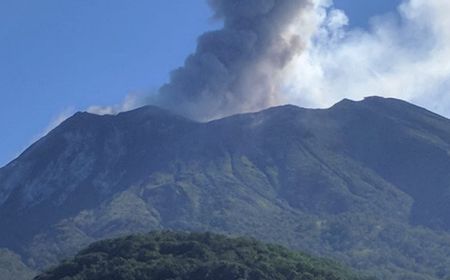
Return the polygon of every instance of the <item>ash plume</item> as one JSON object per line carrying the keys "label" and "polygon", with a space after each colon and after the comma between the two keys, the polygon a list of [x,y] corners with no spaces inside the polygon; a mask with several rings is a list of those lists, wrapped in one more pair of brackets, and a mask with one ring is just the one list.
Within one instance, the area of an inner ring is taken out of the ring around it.
{"label": "ash plume", "polygon": [[302,49],[302,41],[300,36],[289,30],[291,24],[303,14],[311,5],[308,0],[208,0],[216,18],[224,21],[222,29],[205,33],[199,37],[196,51],[186,59],[184,66],[175,70],[171,74],[170,82],[161,87],[158,94],[146,102],[164,107],[189,117],[200,120],[206,120],[231,114],[261,109],[279,103],[279,86],[278,79],[283,69]]}

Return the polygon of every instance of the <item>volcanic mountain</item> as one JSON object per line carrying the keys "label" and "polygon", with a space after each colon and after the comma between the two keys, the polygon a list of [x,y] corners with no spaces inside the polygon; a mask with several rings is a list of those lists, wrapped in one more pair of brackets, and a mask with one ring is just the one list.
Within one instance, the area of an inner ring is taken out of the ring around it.
{"label": "volcanic mountain", "polygon": [[24,263],[34,269],[42,269],[74,253],[91,242],[104,238],[162,229],[215,232],[249,236],[336,259],[384,279],[441,279],[450,276],[450,163],[450,120],[400,100],[370,97],[358,102],[344,100],[328,109],[305,109],[290,105],[271,108],[260,112],[237,115],[205,123],[190,120],[160,108],[149,106],[116,115],[101,116],[88,113],[77,113],[34,144],[15,160],[0,170],[0,246],[21,257]]}

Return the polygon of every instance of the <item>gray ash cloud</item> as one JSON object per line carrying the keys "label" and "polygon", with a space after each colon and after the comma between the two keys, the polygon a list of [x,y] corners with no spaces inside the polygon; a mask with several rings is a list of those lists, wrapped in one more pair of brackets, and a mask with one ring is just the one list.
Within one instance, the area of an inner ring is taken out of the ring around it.
{"label": "gray ash cloud", "polygon": [[186,59],[185,64],[171,73],[170,82],[162,86],[157,95],[149,102],[198,120],[206,120],[235,113],[256,110],[278,103],[280,92],[278,78],[282,70],[292,58],[302,50],[302,42],[298,35],[286,33],[290,24],[310,6],[309,0],[208,0],[210,5],[214,12],[214,17],[223,21],[223,29],[205,33],[199,37],[196,51]]}

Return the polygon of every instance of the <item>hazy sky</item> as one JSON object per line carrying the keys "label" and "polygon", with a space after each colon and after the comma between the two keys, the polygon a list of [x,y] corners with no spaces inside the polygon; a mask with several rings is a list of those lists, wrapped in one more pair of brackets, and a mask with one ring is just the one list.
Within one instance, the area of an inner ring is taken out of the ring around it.
{"label": "hazy sky", "polygon": [[[211,14],[205,1],[193,0],[141,0],[127,1],[105,0],[0,0],[0,166],[6,164],[33,142],[47,132],[55,123],[79,110],[84,110],[93,105],[107,105],[121,103],[128,94],[154,90],[167,81],[169,72],[182,64],[187,55],[194,50],[197,36],[206,30],[215,28],[220,24],[210,19]],[[366,1],[356,0],[335,0],[335,8],[343,9],[349,20],[348,29],[360,28],[370,30],[369,21],[373,16],[388,13],[395,13],[399,1],[389,0]]]}

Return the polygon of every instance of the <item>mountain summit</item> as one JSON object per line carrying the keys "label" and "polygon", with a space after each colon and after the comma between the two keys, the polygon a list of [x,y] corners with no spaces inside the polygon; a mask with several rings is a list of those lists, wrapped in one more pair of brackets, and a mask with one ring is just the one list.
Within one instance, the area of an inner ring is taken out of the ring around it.
{"label": "mountain summit", "polygon": [[150,106],[116,115],[99,116],[87,113],[77,113],[33,145],[15,160],[0,170],[0,246],[19,254],[30,267],[41,269],[68,256],[95,240],[131,233],[162,229],[209,231],[246,235],[323,255],[336,257],[358,269],[369,271],[384,279],[440,279],[450,275],[450,217],[448,210],[450,199],[450,120],[400,100],[370,97],[358,102],[343,100],[329,109],[315,110],[288,105],[268,109],[261,112],[237,115],[205,123],[195,122],[159,108]]}

